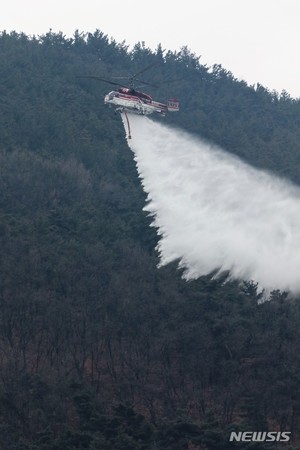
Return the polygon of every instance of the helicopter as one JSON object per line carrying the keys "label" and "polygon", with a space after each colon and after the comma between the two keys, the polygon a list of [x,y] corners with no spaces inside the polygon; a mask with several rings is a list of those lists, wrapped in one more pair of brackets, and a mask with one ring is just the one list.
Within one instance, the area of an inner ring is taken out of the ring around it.
{"label": "helicopter", "polygon": [[178,100],[174,99],[169,99],[167,104],[161,103],[153,100],[151,96],[142,92],[138,91],[133,88],[125,87],[121,86],[116,90],[109,92],[104,98],[104,103],[111,106],[115,106],[117,111],[123,112],[124,111],[137,114],[144,115],[148,115],[155,113],[165,116],[167,112],[175,112],[179,111],[179,104]]}
{"label": "helicopter", "polygon": [[111,80],[95,76],[86,76],[83,78],[92,78],[118,87],[104,96],[104,103],[109,105],[110,107],[114,107],[116,112],[124,113],[126,118],[128,129],[128,138],[131,139],[130,125],[127,113],[130,113],[142,115],[149,115],[155,113],[165,117],[167,112],[179,112],[179,101],[173,98],[168,100],[167,103],[163,103],[156,101],[149,95],[134,88],[134,85],[136,81],[142,84],[154,87],[158,87],[157,85],[137,79],[137,76],[143,73],[155,64],[151,64],[142,70],[129,77],[129,86],[124,85]]}

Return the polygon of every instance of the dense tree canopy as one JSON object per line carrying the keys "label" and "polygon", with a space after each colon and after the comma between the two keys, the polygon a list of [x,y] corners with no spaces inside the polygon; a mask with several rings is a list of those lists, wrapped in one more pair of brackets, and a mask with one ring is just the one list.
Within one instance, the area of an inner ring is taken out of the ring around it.
{"label": "dense tree canopy", "polygon": [[[2,32],[0,36],[0,158],[1,162],[0,233],[1,246],[0,269],[0,447],[4,449],[32,450],[95,449],[107,450],[176,449],[226,450],[231,430],[253,430],[292,431],[293,449],[300,445],[300,301],[276,290],[264,303],[255,282],[224,282],[205,277],[187,284],[173,264],[157,270],[156,234],[143,210],[145,199],[119,117],[107,111],[102,101],[107,85],[78,77],[82,75],[125,76],[155,62],[150,74],[152,82],[162,83],[154,95],[162,99],[171,92],[182,101],[181,113],[164,119],[213,141],[259,167],[266,168],[300,183],[300,103],[284,93],[270,92],[262,86],[249,86],[218,65],[208,68],[184,46],[180,52],[163,52],[160,44],[154,53],[139,42],[130,52],[125,42],[117,43],[98,30],[87,34],[76,32],[72,38],[50,32],[38,37]],[[278,449],[280,445],[244,443],[229,448],[250,449]]]}

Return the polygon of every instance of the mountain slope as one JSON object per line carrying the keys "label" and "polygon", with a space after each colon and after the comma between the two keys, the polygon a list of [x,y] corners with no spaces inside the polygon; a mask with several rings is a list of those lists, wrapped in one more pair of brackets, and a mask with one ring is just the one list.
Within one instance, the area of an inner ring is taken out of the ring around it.
{"label": "mountain slope", "polygon": [[267,426],[291,430],[296,442],[299,431],[299,358],[297,344],[299,340],[299,303],[280,292],[273,292],[269,301],[261,305],[255,282],[241,285],[205,278],[186,283],[173,265],[157,270],[156,233],[143,210],[145,199],[120,118],[104,107],[102,99],[108,85],[76,77],[82,75],[126,75],[155,62],[159,63],[148,76],[154,81],[178,79],[154,93],[161,100],[168,90],[182,101],[182,111],[166,120],[223,145],[257,165],[284,172],[298,182],[298,156],[297,102],[236,82],[231,75],[216,67],[211,73],[186,49],[163,56],[160,48],[153,52],[139,44],[131,51],[97,31],[84,37],[76,33],[73,39],[67,39],[61,34],[48,33],[38,39],[15,33],[0,35],[1,76],[0,151],[1,165],[0,236],[1,242],[0,275],[0,447],[7,449],[149,449],[176,449],[193,448],[228,449],[229,429],[263,429]]}

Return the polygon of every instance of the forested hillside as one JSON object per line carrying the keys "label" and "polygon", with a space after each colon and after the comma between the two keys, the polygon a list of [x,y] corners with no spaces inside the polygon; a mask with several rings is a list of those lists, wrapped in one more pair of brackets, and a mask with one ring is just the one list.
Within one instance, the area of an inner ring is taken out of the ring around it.
{"label": "forested hillside", "polygon": [[[155,62],[145,78],[162,86],[150,93],[163,102],[168,95],[181,100],[181,112],[161,119],[213,141],[256,166],[270,170],[300,183],[300,103],[284,93],[270,92],[261,86],[250,87],[219,66],[208,69],[185,47],[179,52],[162,51],[160,45],[154,53],[139,42],[132,50],[97,31],[89,34],[75,33],[72,39],[51,32],[39,37],[2,32],[0,36],[0,154],[1,164],[0,231],[1,247],[0,270],[0,448],[6,450],[97,450],[202,450],[300,448],[300,300],[277,290],[263,303],[255,282],[226,282],[204,278],[188,283],[182,280],[176,264],[157,269],[156,234],[143,210],[145,198],[120,118],[102,103],[109,85],[79,76],[128,76]],[[232,431],[292,431],[292,442],[288,445],[274,444],[228,443]]]}

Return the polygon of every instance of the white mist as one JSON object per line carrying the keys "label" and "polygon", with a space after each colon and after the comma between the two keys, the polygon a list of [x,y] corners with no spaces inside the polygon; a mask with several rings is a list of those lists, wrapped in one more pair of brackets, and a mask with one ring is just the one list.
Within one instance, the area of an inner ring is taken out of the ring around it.
{"label": "white mist", "polygon": [[287,181],[282,180],[268,173],[254,169],[226,152],[184,132],[153,121],[145,117],[130,115],[130,121],[132,138],[128,142],[135,156],[138,171],[144,189],[148,196],[148,201],[144,209],[153,216],[153,226],[157,227],[160,238],[158,249],[162,266],[177,259],[185,270],[185,279],[191,279],[208,274],[217,269],[229,271],[232,278],[252,280],[259,283],[260,287],[268,290],[277,289],[300,292],[300,189]]}

